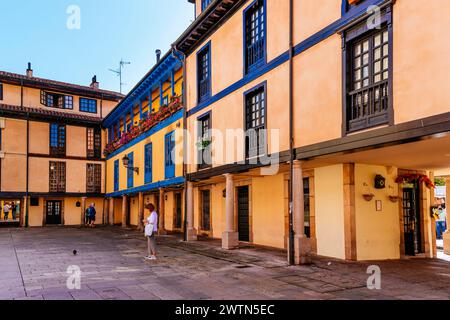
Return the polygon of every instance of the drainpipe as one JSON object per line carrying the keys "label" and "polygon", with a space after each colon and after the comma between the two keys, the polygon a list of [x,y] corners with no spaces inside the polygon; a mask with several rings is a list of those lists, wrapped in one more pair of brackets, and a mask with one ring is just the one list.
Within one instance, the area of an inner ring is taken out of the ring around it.
{"label": "drainpipe", "polygon": [[293,33],[293,1],[295,0],[290,0],[289,3],[289,145],[290,161],[289,163],[290,167],[289,174],[290,178],[289,183],[290,183],[289,194],[289,255],[288,260],[290,265],[295,265],[294,246],[294,228],[293,207],[294,171],[293,162],[295,157],[294,152],[294,122],[293,115],[294,117],[293,94],[293,60],[294,56]]}
{"label": "drainpipe", "polygon": [[[174,57],[181,62],[183,69],[182,93],[183,113],[183,130],[187,130],[187,108],[186,110],[187,104],[186,105],[187,98],[187,87],[186,82],[187,84],[186,73],[186,55],[182,52],[177,49],[175,44],[172,45],[173,55]],[[184,187],[184,210],[183,233],[183,238],[186,243],[187,241],[187,196],[187,161],[187,138],[185,134],[183,134],[183,167]],[[181,59],[176,55],[174,53],[176,52],[181,54],[183,58]]]}

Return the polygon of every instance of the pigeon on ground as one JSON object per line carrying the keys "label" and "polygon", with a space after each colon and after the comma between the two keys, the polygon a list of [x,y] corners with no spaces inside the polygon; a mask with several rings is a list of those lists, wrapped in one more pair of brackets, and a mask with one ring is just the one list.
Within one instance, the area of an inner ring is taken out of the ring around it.
{"label": "pigeon on ground", "polygon": [[77,255],[77,250],[73,250],[73,255]]}

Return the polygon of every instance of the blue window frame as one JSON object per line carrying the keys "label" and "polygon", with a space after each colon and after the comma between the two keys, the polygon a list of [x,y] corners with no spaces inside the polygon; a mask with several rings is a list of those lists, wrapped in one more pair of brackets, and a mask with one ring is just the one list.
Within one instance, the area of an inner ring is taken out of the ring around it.
{"label": "blue window frame", "polygon": [[175,176],[175,132],[171,132],[165,136],[165,178],[167,179],[174,178]]}
{"label": "blue window frame", "polygon": [[0,83],[0,100],[3,100],[3,85],[4,84]]}
{"label": "blue window frame", "polygon": [[97,100],[84,98],[80,98],[79,103],[79,109],[81,112],[96,113],[97,113]]}
{"label": "blue window frame", "polygon": [[247,134],[245,143],[246,151],[246,157],[251,158],[263,155],[267,153],[267,141],[265,129],[266,129],[266,107],[267,95],[266,97],[267,88],[266,90],[267,83],[265,82],[244,93],[245,115],[245,127]]}
{"label": "blue window frame", "polygon": [[201,3],[201,8],[203,12],[210,4],[211,4],[212,0],[202,0]]}
{"label": "blue window frame", "polygon": [[197,81],[198,101],[199,103],[204,101],[211,96],[211,56],[210,43],[209,43],[197,53]]}
{"label": "blue window frame", "polygon": [[266,63],[266,9],[265,0],[255,0],[244,12],[244,58],[245,68],[244,72],[248,73],[260,67]]}
{"label": "blue window frame", "polygon": [[[134,171],[130,169],[127,168],[127,188],[133,188],[134,186]],[[134,166],[134,154],[133,152],[128,154],[129,162],[128,168],[133,168]]]}
{"label": "blue window frame", "polygon": [[152,178],[152,159],[153,161],[152,152],[152,143],[148,143],[150,144],[145,145],[145,184],[151,183],[153,179]]}
{"label": "blue window frame", "polygon": [[119,160],[115,160],[114,163],[114,191],[118,191],[119,189]]}

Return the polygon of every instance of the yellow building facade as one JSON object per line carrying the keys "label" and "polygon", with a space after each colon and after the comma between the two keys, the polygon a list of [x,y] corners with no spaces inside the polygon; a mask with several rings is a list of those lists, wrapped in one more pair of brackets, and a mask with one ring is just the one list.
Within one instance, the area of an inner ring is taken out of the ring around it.
{"label": "yellow building facade", "polygon": [[183,80],[182,58],[172,51],[158,59],[157,63],[113,111],[104,119],[103,124],[108,131],[109,142],[106,148],[107,181],[106,185],[110,220],[111,224],[119,224],[125,227],[138,227],[142,229],[144,216],[144,206],[149,203],[154,204],[160,216],[160,232],[171,231],[179,231],[183,230],[184,194],[183,159],[182,151],[183,143],[183,119],[184,113],[182,100]]}
{"label": "yellow building facade", "polygon": [[[437,1],[419,9],[415,1],[400,0],[333,1],[284,0],[210,1],[196,0],[196,21],[176,41],[176,49],[186,54],[186,111],[189,136],[187,170],[187,216],[191,234],[221,238],[224,248],[235,248],[242,242],[287,249],[296,262],[305,262],[311,254],[351,260],[397,259],[408,256],[436,257],[435,226],[432,216],[434,172],[450,167],[450,162],[444,150],[449,148],[448,95],[443,87],[450,81],[444,59],[450,48],[440,44],[448,22],[441,13],[448,11],[447,5]],[[439,48],[439,52],[430,54],[429,48]]]}
{"label": "yellow building facade", "polygon": [[[104,223],[105,160],[102,156],[102,151],[105,146],[106,135],[101,126],[101,118],[113,109],[123,95],[100,89],[95,76],[90,86],[80,86],[34,77],[30,64],[26,75],[22,75],[5,72],[0,72],[0,117],[1,137],[0,170],[1,180],[0,198],[3,204],[16,203],[17,218],[13,223],[34,227],[50,225],[61,225],[70,226],[84,224],[85,209],[88,204],[95,203],[97,212],[97,222]],[[2,209],[2,220],[5,214]],[[8,218],[14,218],[11,213]]]}

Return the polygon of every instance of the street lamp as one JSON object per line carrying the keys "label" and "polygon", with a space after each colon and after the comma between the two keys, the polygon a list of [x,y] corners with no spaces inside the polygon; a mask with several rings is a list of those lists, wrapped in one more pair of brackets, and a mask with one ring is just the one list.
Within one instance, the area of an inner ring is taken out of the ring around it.
{"label": "street lamp", "polygon": [[126,154],[122,159],[123,166],[127,168],[129,170],[131,170],[137,173],[138,175],[139,173],[139,168],[137,167],[130,167],[129,164],[130,160],[128,156]]}

